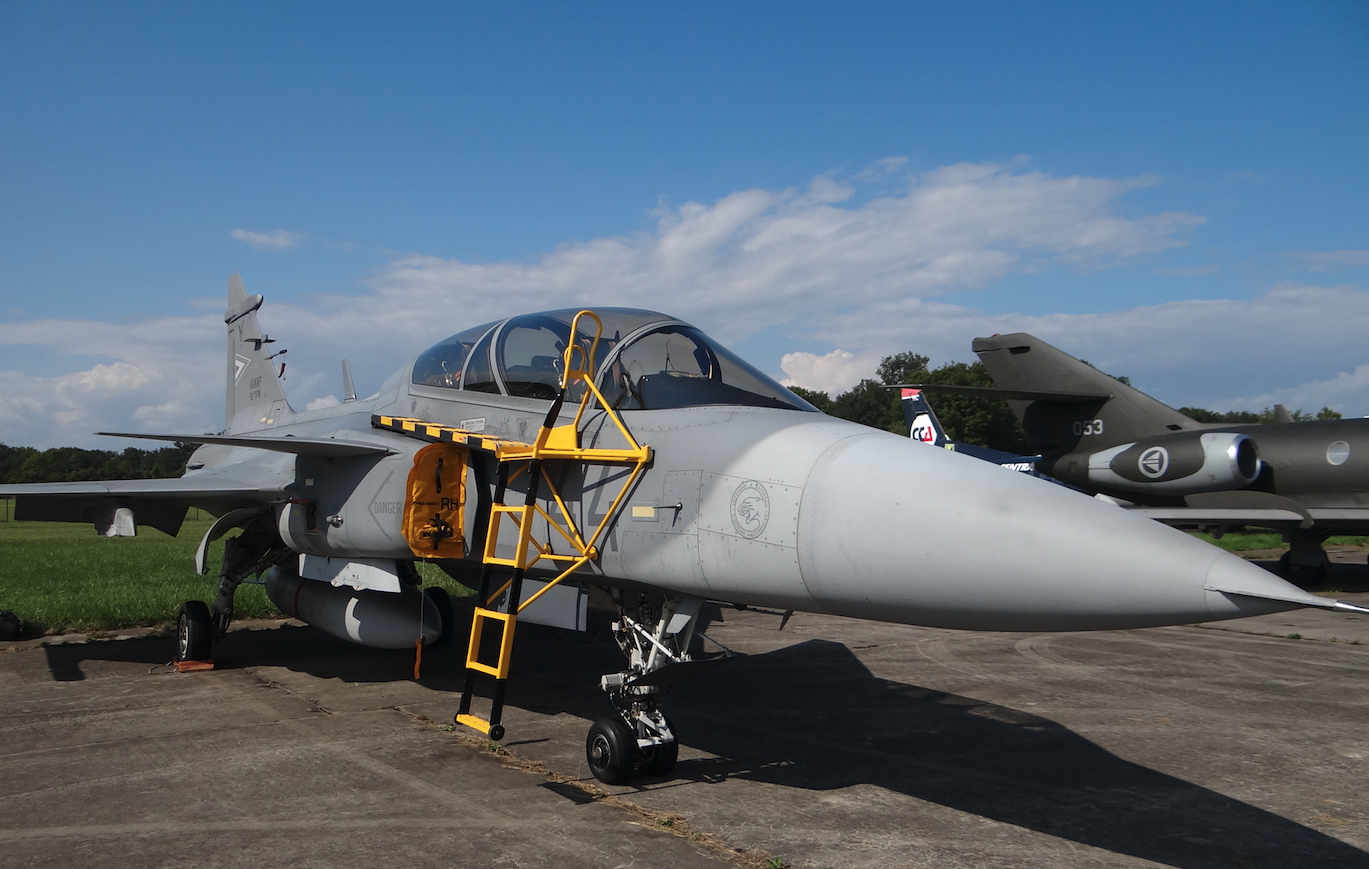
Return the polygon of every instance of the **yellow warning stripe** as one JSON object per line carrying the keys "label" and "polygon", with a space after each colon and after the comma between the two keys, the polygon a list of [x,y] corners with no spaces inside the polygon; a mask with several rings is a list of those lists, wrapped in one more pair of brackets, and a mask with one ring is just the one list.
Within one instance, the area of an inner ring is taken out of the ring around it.
{"label": "yellow warning stripe", "polygon": [[449,442],[494,453],[531,450],[532,444],[487,435],[458,428],[426,422],[415,418],[398,417],[372,414],[372,427],[390,430],[435,442]]}

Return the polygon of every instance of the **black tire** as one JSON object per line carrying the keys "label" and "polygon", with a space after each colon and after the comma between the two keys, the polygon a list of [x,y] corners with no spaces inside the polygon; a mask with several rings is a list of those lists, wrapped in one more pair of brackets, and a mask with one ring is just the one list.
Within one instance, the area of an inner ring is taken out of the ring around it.
{"label": "black tire", "polygon": [[[675,765],[678,757],[678,741],[672,740],[671,742],[639,750],[639,767],[646,775],[659,776],[665,775],[671,771]],[[673,735],[674,729],[667,718],[666,723]]]}
{"label": "black tire", "polygon": [[175,661],[209,660],[211,656],[213,634],[211,617],[209,607],[202,601],[195,600],[183,603],[178,614],[177,625],[177,641],[175,653]]}
{"label": "black tire", "polygon": [[1297,587],[1307,589],[1321,584],[1329,575],[1330,567],[1329,559],[1324,559],[1320,565],[1307,565],[1292,563],[1289,553],[1284,553],[1279,560],[1278,569],[1278,574],[1283,578]]}
{"label": "black tire", "polygon": [[438,638],[428,645],[435,648],[447,645],[453,637],[455,623],[455,614],[449,593],[441,587],[435,586],[424,589],[423,593],[434,605],[438,612],[440,618],[441,628]]}
{"label": "black tire", "polygon": [[635,733],[625,722],[617,718],[600,718],[589,729],[586,745],[587,764],[595,778],[604,783],[613,785],[625,783],[637,763],[638,752]]}

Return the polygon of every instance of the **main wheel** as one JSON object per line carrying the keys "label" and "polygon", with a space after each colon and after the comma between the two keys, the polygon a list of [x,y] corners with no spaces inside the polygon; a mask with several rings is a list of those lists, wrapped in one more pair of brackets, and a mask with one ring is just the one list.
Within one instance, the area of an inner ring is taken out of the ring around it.
{"label": "main wheel", "polygon": [[1291,583],[1301,588],[1310,588],[1323,582],[1329,574],[1330,568],[1329,558],[1323,558],[1322,564],[1314,565],[1297,564],[1291,561],[1290,553],[1284,553],[1279,560],[1278,574]]}
{"label": "main wheel", "polygon": [[434,648],[444,646],[449,643],[453,635],[455,618],[454,611],[450,596],[446,590],[438,586],[434,586],[424,589],[423,593],[434,605],[438,612],[441,622],[440,636],[429,645]]}
{"label": "main wheel", "polygon": [[621,784],[627,780],[636,764],[638,752],[635,733],[625,722],[617,718],[603,718],[596,721],[589,730],[586,745],[586,752],[588,765],[595,778],[607,784]]}
{"label": "main wheel", "polygon": [[209,607],[202,601],[195,600],[182,603],[177,620],[177,643],[175,657],[177,661],[204,660],[210,659],[213,633]]}

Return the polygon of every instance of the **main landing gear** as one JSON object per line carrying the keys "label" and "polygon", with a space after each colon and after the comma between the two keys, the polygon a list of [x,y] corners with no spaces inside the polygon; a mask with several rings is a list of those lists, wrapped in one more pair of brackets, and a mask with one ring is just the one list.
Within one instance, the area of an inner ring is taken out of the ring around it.
{"label": "main landing gear", "polygon": [[199,600],[186,601],[181,607],[177,619],[175,662],[207,661],[211,658],[213,642],[223,636],[232,620],[234,596],[237,588],[247,577],[254,574],[258,576],[270,567],[294,554],[281,541],[271,514],[267,511],[257,515],[245,524],[240,535],[226,539],[217,592],[212,609]]}
{"label": "main landing gear", "polygon": [[664,775],[674,767],[678,756],[678,741],[668,719],[659,709],[658,698],[675,682],[711,669],[732,657],[729,650],[714,656],[695,658],[688,651],[695,630],[702,601],[696,599],[650,598],[644,596],[635,604],[635,618],[629,615],[622,591],[614,590],[620,616],[612,626],[614,638],[629,661],[626,670],[602,676],[600,685],[608,694],[617,714],[597,720],[590,728],[586,742],[586,756],[589,769],[597,779],[607,784],[623,784],[637,768],[648,775]]}
{"label": "main landing gear", "polygon": [[1317,530],[1309,530],[1298,529],[1284,534],[1290,545],[1290,550],[1279,559],[1278,574],[1291,583],[1301,588],[1308,588],[1318,585],[1326,579],[1330,570],[1330,559],[1322,547],[1327,535]]}
{"label": "main landing gear", "polygon": [[211,618],[209,608],[203,601],[194,600],[183,603],[179,611],[177,622],[175,660],[179,662],[190,661],[201,661],[210,659],[213,636]]}

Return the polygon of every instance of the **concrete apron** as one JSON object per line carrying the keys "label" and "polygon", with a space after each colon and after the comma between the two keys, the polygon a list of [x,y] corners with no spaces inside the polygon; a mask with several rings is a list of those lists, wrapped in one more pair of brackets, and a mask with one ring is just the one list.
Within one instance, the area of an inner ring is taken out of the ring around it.
{"label": "concrete apron", "polygon": [[[706,631],[747,657],[673,691],[664,706],[681,738],[680,763],[670,775],[605,789],[590,778],[583,755],[587,725],[609,711],[596,677],[622,666],[612,642],[528,626],[520,630],[506,716],[506,758],[463,730],[442,731],[455,711],[464,642],[425,652],[423,680],[412,682],[413,655],[354,647],[307,627],[233,633],[221,644],[216,672],[178,675],[161,665],[172,654],[169,638],[49,646],[0,655],[0,866],[65,866],[96,859],[124,864],[492,865],[618,866],[762,865],[776,857],[795,867],[1002,866],[1369,866],[1369,644],[1289,639],[1190,627],[1086,634],[971,634],[796,614],[781,633],[779,613],[713,611]],[[1304,612],[1291,634],[1353,637],[1352,616]]]}

